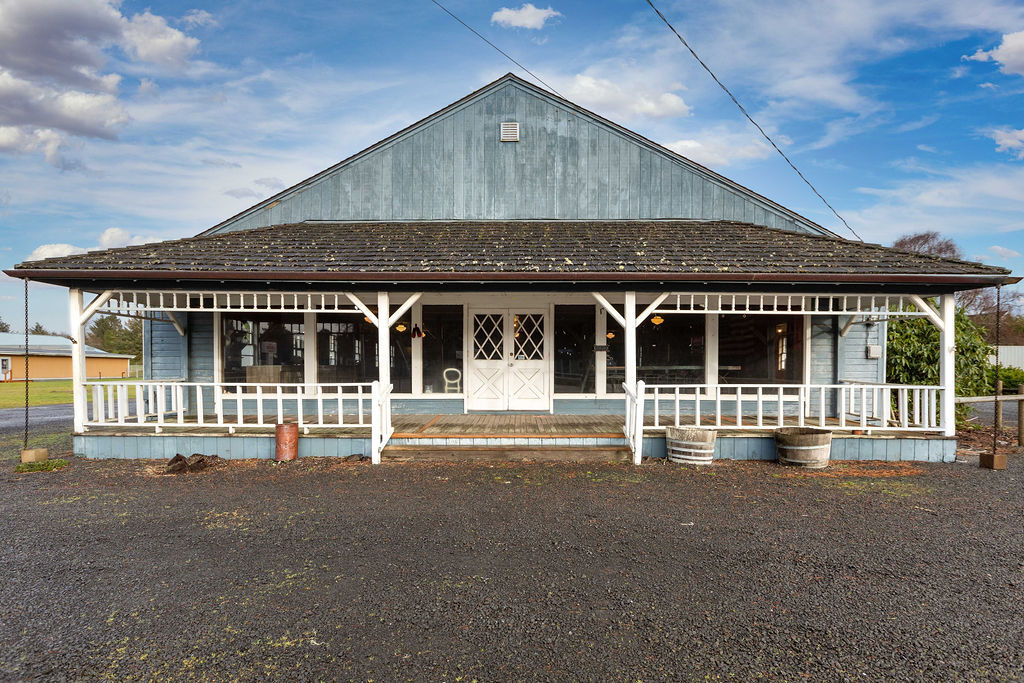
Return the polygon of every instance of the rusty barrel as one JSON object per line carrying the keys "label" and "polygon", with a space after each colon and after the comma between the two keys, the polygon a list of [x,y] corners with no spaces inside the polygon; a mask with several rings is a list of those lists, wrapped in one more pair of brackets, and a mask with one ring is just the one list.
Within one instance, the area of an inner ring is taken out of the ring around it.
{"label": "rusty barrel", "polygon": [[823,468],[829,466],[832,434],[829,430],[810,428],[777,428],[774,433],[779,462],[783,464],[810,469]]}
{"label": "rusty barrel", "polygon": [[276,445],[275,456],[275,460],[280,461],[296,460],[298,453],[298,425],[294,423],[281,423],[276,425],[275,440]]}
{"label": "rusty barrel", "polygon": [[669,461],[674,463],[691,464],[711,464],[714,454],[717,432],[711,429],[697,428],[666,427],[666,454]]}

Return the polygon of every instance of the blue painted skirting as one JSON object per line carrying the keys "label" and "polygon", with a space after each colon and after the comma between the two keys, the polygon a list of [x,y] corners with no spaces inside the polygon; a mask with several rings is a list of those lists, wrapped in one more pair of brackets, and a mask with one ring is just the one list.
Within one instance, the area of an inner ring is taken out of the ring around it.
{"label": "blue painted skirting", "polygon": [[[230,459],[273,458],[275,448],[273,435],[190,436],[186,435],[162,434],[137,436],[101,435],[75,435],[74,440],[74,453],[91,458],[152,459],[169,458],[178,453],[186,454],[202,453]],[[955,462],[956,439],[932,438],[837,437],[832,440],[831,460],[861,460]],[[464,437],[453,438],[392,439],[389,444],[433,446],[612,447],[625,445],[624,439],[587,437],[509,437],[489,439]],[[714,457],[718,459],[751,460],[775,460],[777,457],[773,437],[758,435],[730,435],[717,438]],[[356,454],[369,455],[370,439],[362,437],[323,437],[301,435],[298,443],[300,457],[340,457]],[[665,458],[665,438],[660,436],[644,437],[643,454],[647,457]]]}

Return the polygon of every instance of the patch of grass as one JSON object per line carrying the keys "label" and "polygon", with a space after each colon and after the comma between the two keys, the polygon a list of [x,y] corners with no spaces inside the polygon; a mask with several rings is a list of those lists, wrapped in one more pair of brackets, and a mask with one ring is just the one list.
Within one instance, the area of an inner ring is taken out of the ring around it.
{"label": "patch of grass", "polygon": [[880,480],[864,479],[847,479],[843,480],[825,480],[826,485],[840,489],[849,495],[863,495],[871,493],[878,493],[894,497],[908,497],[928,493],[929,489],[903,479],[884,479]]}
{"label": "patch of grass", "polygon": [[[47,448],[52,455],[70,454],[74,445],[70,429],[66,431],[49,433],[32,433],[29,437],[28,448]],[[20,460],[20,452],[22,448],[22,435],[18,433],[0,440],[0,462],[15,461]]]}
{"label": "patch of grass", "polygon": [[[29,381],[29,402],[30,406],[52,405],[72,402],[72,380],[48,380],[46,381]],[[0,383],[0,409],[20,407],[24,406],[24,381]],[[135,400],[134,388],[129,388],[128,399]],[[103,380],[104,381],[120,381],[119,379]]]}
{"label": "patch of grass", "polygon": [[40,462],[24,463],[18,464],[15,468],[15,473],[23,473],[47,471],[54,471],[66,467],[70,462],[65,459],[59,458]]}

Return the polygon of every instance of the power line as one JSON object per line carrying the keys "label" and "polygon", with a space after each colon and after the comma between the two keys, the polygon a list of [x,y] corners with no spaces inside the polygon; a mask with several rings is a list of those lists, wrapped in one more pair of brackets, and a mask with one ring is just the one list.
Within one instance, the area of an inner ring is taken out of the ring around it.
{"label": "power line", "polygon": [[676,36],[682,44],[718,85],[729,97],[750,122],[782,157],[788,164],[843,224],[859,240],[863,241],[859,235],[801,172],[781,149],[764,130],[750,115],[731,92],[718,78],[699,56],[683,37],[672,25],[657,7],[653,4],[652,0],[646,0],[648,4],[657,15]]}
{"label": "power line", "polygon": [[564,97],[554,88],[507,53],[470,26],[449,10],[437,0],[430,0],[436,5],[459,23],[501,54],[510,61],[528,74],[545,87],[560,97]]}

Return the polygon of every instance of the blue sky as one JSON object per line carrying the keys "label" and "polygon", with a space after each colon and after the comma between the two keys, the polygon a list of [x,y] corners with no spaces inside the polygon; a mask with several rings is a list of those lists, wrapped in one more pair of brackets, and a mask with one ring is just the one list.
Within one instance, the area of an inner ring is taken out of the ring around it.
{"label": "blue sky", "polygon": [[[193,235],[277,191],[322,169],[515,68],[427,0],[396,2],[117,2],[113,0],[0,0],[0,264],[5,268],[29,257]],[[846,219],[868,241],[887,243],[908,231],[937,230],[957,240],[968,257],[1024,271],[1024,3],[994,0],[818,0],[663,2],[665,14]],[[641,0],[626,2],[551,1],[537,4],[449,0],[444,4],[570,99],[674,149],[840,233],[845,230],[765,143]],[[65,290],[33,285],[31,318],[55,329],[67,330]],[[21,328],[21,282],[0,279],[0,317]]]}

